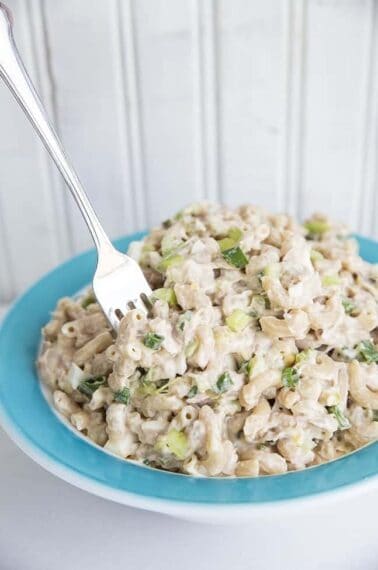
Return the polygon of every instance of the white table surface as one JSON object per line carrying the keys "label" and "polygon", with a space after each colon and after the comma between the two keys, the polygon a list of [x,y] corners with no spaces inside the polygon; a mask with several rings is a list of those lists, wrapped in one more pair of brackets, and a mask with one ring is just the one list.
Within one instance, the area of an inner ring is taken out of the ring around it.
{"label": "white table surface", "polygon": [[378,570],[378,543],[376,536],[378,497],[370,494],[346,502],[316,515],[305,514],[300,520],[290,520],[273,536],[267,536],[267,530],[257,526],[213,526],[190,523],[160,515],[128,508],[91,495],[60,480],[44,470],[23,454],[0,428],[0,570],[151,570],[276,570]]}
{"label": "white table surface", "polygon": [[89,570],[103,568],[107,570],[171,570],[248,570],[378,570],[378,544],[376,532],[378,502],[367,496],[340,506],[331,508],[326,516],[304,516],[298,521],[291,521],[267,541],[265,531],[255,526],[208,526],[179,521],[165,516],[132,509],[95,497],[56,478],[38,466],[17,449],[4,433],[0,431],[0,570]]}

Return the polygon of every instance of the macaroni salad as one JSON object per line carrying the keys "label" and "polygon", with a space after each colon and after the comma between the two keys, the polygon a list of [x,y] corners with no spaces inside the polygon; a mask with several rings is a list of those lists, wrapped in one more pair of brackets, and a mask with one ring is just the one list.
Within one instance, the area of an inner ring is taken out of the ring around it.
{"label": "macaroni salad", "polygon": [[78,299],[61,298],[50,322],[43,328],[43,345],[38,361],[40,376],[51,389],[55,407],[78,431],[116,455],[159,468],[198,476],[253,476],[284,473],[332,460],[378,438],[378,267],[359,258],[357,244],[341,225],[331,223],[325,216],[315,215],[302,226],[286,215],[271,215],[250,204],[234,210],[224,206],[204,203],[189,206],[154,230],[141,242],[132,243],[129,253],[138,260],[153,290],[148,316],[131,309],[121,321],[116,337],[90,291]]}

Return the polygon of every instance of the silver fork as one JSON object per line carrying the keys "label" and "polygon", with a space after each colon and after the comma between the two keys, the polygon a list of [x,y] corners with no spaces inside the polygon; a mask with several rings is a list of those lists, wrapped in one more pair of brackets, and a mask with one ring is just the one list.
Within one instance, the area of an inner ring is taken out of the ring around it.
{"label": "silver fork", "polygon": [[113,329],[117,330],[121,317],[131,308],[136,308],[144,312],[148,312],[148,299],[151,294],[151,290],[138,264],[128,256],[115,249],[106,234],[87,196],[79,179],[64,152],[63,147],[49,120],[37,93],[34,88],[21,59],[14,41],[12,30],[12,16],[8,8],[0,1],[0,76],[5,82],[32,124],[58,168],[71,192],[82,214],[95,243],[98,255],[97,266],[93,280],[93,289],[98,302],[106,315]]}

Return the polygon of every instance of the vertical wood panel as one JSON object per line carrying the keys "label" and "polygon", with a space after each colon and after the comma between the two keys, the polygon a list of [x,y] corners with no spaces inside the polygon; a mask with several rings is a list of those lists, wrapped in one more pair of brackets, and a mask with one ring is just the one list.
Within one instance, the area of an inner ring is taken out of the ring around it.
{"label": "vertical wood panel", "polygon": [[[56,228],[56,213],[53,195],[51,191],[45,151],[23,114],[4,85],[1,85],[0,94],[1,131],[0,144],[1,167],[0,172],[0,190],[1,224],[0,259],[8,261],[2,268],[0,299],[4,300],[19,292],[32,280],[51,267],[66,253]],[[34,21],[37,31],[31,29],[32,24],[26,0],[14,0],[11,5],[15,18],[15,36],[21,53],[32,78],[39,89],[43,74],[42,68],[39,69],[36,60],[36,47],[38,43],[38,31],[42,26],[39,12],[34,12]],[[40,45],[39,58],[44,47]]]}
{"label": "vertical wood panel", "polygon": [[194,166],[194,150],[195,128],[193,117],[193,78],[191,58],[192,52],[191,14],[189,0],[178,2],[174,0],[140,0],[134,4],[139,72],[141,109],[143,114],[143,133],[145,156],[147,200],[148,204],[148,220],[150,224],[155,224],[195,198],[196,176]]}
{"label": "vertical wood panel", "polygon": [[321,210],[348,223],[354,229],[358,226],[358,196],[356,192],[357,160],[359,147],[361,90],[363,83],[363,69],[365,24],[368,13],[368,1],[336,2],[332,0],[325,0],[321,2],[310,0],[308,4],[307,19],[308,34],[307,53],[307,84],[305,106],[305,133],[303,155],[304,162],[303,191],[301,199],[303,206],[303,216],[315,210]]}
{"label": "vertical wood panel", "polygon": [[206,199],[214,201],[220,198],[221,191],[220,184],[219,145],[219,106],[218,95],[217,4],[215,0],[192,0],[192,9],[193,26],[192,55],[194,89],[193,102],[193,117],[196,127],[195,156],[196,180],[196,199]]}
{"label": "vertical wood panel", "polygon": [[147,212],[145,189],[145,178],[143,144],[141,122],[140,104],[137,59],[135,47],[135,36],[134,15],[132,0],[116,0],[115,11],[115,27],[118,44],[120,66],[118,70],[118,79],[120,83],[120,96],[118,100],[120,108],[120,115],[125,125],[124,139],[128,152],[129,167],[130,175],[128,179],[130,190],[128,196],[132,199],[124,201],[127,210],[131,208],[131,200],[134,208],[136,229],[140,230],[146,228]]}
{"label": "vertical wood panel", "polygon": [[376,0],[371,0],[367,11],[366,32],[366,49],[364,61],[364,78],[362,98],[361,145],[360,149],[359,172],[357,187],[359,222],[359,231],[364,234],[378,236],[378,184],[377,167],[378,139],[378,20],[378,8]]}
{"label": "vertical wood panel", "polygon": [[[114,41],[115,27],[114,2],[100,2],[67,0],[61,3],[46,1],[45,6],[46,20],[48,24],[51,55],[51,65],[56,91],[57,114],[62,138],[99,215],[110,235],[115,236],[135,230],[135,214],[132,208],[125,208],[125,202],[132,205],[130,183],[130,168],[124,148],[124,123],[118,100],[121,95],[119,77],[119,47]],[[72,200],[70,206],[72,234],[75,251],[91,245],[91,239]]]}
{"label": "vertical wood panel", "polygon": [[303,106],[305,87],[306,69],[305,65],[306,61],[306,0],[284,0],[284,43],[283,47],[284,85],[282,116],[282,127],[281,148],[279,170],[278,208],[296,217],[300,216],[300,195],[302,180],[302,166],[303,162],[302,145],[304,133],[303,128]]}
{"label": "vertical wood panel", "polygon": [[277,171],[279,163],[280,142],[282,135],[281,120],[283,103],[283,5],[275,0],[263,2],[244,0],[219,0],[219,43],[221,166],[223,195],[227,203],[254,202],[273,209],[277,207],[279,188]]}

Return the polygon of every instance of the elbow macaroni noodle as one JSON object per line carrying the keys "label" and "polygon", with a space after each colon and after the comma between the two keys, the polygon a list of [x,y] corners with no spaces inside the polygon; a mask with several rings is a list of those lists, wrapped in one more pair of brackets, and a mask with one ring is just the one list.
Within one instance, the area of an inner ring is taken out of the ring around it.
{"label": "elbow macaroni noodle", "polygon": [[90,292],[77,299],[62,298],[43,332],[43,346],[38,361],[40,376],[52,391],[55,408],[80,432],[116,455],[156,467],[199,476],[256,476],[282,473],[329,461],[378,438],[378,268],[360,259],[356,242],[349,238],[345,229],[316,214],[303,227],[285,215],[270,215],[255,207],[244,206],[234,210],[212,204],[191,205],[153,231],[142,242],[131,247],[153,289],[149,316],[132,309],[123,317],[116,337]]}

